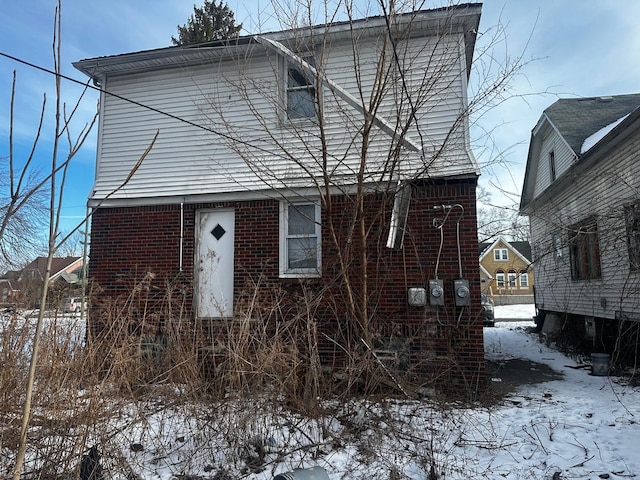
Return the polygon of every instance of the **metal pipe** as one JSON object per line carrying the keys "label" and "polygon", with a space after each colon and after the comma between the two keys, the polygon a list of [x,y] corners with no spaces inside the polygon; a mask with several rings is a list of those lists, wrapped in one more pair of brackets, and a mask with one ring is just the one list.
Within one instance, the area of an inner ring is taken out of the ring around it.
{"label": "metal pipe", "polygon": [[183,250],[184,228],[184,202],[180,202],[180,229],[179,252],[179,272],[183,272]]}

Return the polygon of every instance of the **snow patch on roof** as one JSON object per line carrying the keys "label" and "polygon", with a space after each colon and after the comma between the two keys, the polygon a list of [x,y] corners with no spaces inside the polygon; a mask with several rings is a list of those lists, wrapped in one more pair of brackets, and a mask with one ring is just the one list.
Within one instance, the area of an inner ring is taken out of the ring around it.
{"label": "snow patch on roof", "polygon": [[612,130],[623,121],[627,118],[629,114],[619,118],[619,119],[604,127],[585,139],[581,147],[580,154],[584,154],[586,152],[599,142],[603,138]]}

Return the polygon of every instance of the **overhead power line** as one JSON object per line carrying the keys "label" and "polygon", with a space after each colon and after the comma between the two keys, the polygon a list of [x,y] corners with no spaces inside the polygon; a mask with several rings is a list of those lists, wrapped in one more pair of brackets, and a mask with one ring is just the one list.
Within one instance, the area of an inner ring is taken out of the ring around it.
{"label": "overhead power line", "polygon": [[104,89],[100,86],[92,85],[88,82],[83,82],[63,74],[30,62],[0,51],[0,56],[16,62],[41,71],[82,86],[113,97],[154,112],[183,123],[219,136],[226,139],[273,155],[274,152],[214,129],[194,122],[162,110],[122,96]]}

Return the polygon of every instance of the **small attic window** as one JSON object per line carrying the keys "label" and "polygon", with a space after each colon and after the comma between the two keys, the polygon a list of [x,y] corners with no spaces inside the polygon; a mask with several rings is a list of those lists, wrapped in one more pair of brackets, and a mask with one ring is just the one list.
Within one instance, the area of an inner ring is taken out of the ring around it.
{"label": "small attic window", "polygon": [[549,166],[550,178],[550,182],[554,182],[556,179],[556,169],[555,154],[553,149],[549,153]]}

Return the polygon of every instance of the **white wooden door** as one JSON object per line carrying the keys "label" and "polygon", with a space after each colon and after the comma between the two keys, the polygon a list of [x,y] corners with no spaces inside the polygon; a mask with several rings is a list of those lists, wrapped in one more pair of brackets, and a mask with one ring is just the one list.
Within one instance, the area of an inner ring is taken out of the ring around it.
{"label": "white wooden door", "polygon": [[197,217],[199,227],[196,265],[197,285],[197,312],[199,318],[218,318],[229,317],[233,316],[234,242],[235,215],[234,210],[217,210],[199,211]]}

